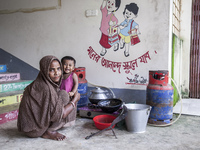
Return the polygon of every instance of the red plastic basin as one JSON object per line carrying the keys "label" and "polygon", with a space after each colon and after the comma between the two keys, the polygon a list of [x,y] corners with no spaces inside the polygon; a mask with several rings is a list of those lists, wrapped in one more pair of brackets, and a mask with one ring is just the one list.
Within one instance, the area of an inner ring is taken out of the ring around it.
{"label": "red plastic basin", "polygon": [[[96,127],[101,130],[102,130],[110,126],[114,119],[116,119],[116,117],[112,115],[97,115],[99,116],[95,116],[93,119],[94,122]],[[113,129],[115,126],[114,124]]]}

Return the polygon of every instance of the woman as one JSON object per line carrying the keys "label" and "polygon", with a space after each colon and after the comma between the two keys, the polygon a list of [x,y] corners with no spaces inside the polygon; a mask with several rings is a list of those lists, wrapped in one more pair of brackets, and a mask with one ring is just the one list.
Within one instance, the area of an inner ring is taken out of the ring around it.
{"label": "woman", "polygon": [[17,126],[19,131],[24,132],[27,136],[32,137],[41,137],[49,139],[58,140],[64,140],[66,137],[56,131],[66,124],[70,124],[75,123],[76,115],[76,104],[80,98],[80,94],[76,92],[74,96],[70,102],[69,96],[66,91],[62,90],[58,90],[61,83],[62,77],[62,69],[60,61],[56,57],[52,56],[44,56],[40,61],[40,71],[36,79],[30,85],[26,87],[25,91],[24,91],[22,100],[20,104],[19,111]]}

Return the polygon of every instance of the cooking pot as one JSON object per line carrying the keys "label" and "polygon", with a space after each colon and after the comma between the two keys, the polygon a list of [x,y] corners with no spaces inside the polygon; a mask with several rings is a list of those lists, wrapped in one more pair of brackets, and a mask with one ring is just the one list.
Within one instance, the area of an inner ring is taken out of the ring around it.
{"label": "cooking pot", "polygon": [[92,94],[90,95],[89,99],[92,104],[98,104],[99,101],[103,100],[108,99],[108,98],[105,93],[107,92],[98,87],[94,88],[96,89],[91,90]]}
{"label": "cooking pot", "polygon": [[107,113],[112,113],[116,111],[122,106],[123,102],[121,99],[113,98],[112,99],[108,99],[104,100],[98,102],[98,105],[102,110],[103,111]]}

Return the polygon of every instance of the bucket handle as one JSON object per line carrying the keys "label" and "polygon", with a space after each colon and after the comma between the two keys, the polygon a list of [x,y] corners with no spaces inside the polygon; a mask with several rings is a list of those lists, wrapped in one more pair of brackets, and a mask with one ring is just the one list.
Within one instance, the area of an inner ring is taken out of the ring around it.
{"label": "bucket handle", "polygon": [[148,116],[151,109],[149,107],[147,110],[147,114]]}

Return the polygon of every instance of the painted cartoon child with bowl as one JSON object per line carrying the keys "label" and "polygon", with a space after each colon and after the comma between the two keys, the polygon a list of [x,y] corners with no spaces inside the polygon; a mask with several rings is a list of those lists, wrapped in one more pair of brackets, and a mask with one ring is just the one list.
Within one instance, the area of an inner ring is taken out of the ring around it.
{"label": "painted cartoon child with bowl", "polygon": [[[107,53],[107,49],[111,48],[113,45],[109,44],[108,37],[109,39],[109,29],[114,26],[117,25],[118,21],[118,20],[114,14],[119,8],[121,3],[121,0],[103,0],[103,2],[100,9],[102,13],[102,18],[101,23],[100,30],[102,33],[101,38],[99,42],[100,43],[102,47],[102,51],[100,53],[101,56],[103,56]],[[118,50],[119,44],[117,41],[114,45],[114,50],[114,51]]]}
{"label": "painted cartoon child with bowl", "polygon": [[129,55],[129,51],[131,39],[131,36],[134,35],[140,34],[139,30],[139,26],[133,19],[137,17],[138,12],[139,8],[136,3],[131,3],[127,5],[126,5],[123,13],[125,20],[119,25],[120,31],[119,36],[121,37],[120,40],[120,48],[123,49],[125,45],[125,48],[124,53],[125,57],[128,57]]}

